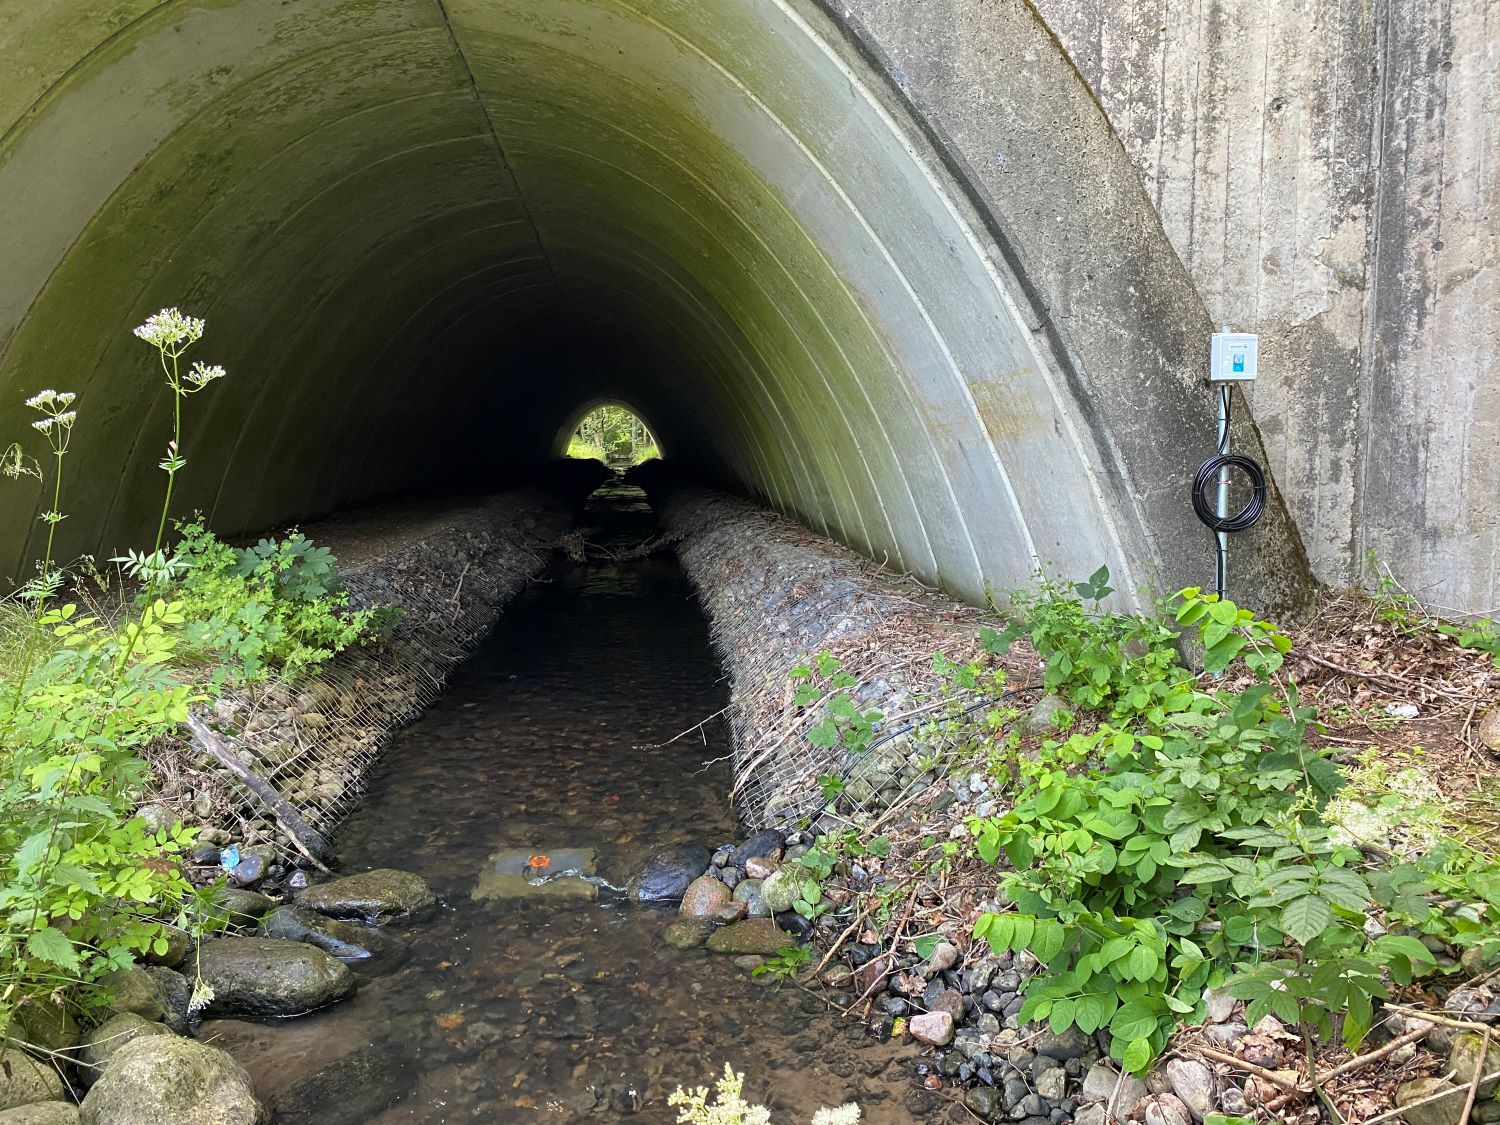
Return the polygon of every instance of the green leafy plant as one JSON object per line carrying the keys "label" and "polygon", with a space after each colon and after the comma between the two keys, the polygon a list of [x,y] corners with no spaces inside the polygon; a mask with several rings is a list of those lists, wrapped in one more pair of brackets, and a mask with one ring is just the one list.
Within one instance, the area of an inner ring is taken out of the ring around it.
{"label": "green leafy plant", "polygon": [[135,798],[146,781],[146,766],[138,751],[148,742],[176,728],[197,696],[168,673],[181,606],[156,600],[118,631],[77,613],[73,605],[43,611],[38,624],[59,641],[55,652],[20,679],[18,696],[6,693],[0,707],[4,752],[0,759],[0,980],[0,1024],[24,997],[89,983],[149,951],[164,952],[163,922],[196,929],[210,912],[185,875],[179,858],[194,843],[191,829],[151,830],[134,813]]}
{"label": "green leafy plant", "polygon": [[819,748],[841,748],[849,754],[859,754],[868,748],[875,737],[882,716],[878,710],[862,711],[848,692],[859,683],[831,654],[824,652],[809,663],[801,664],[790,670],[789,677],[795,685],[794,704],[801,709],[821,705],[821,718],[806,732],[808,741]]}
{"label": "green leafy plant", "polygon": [[811,951],[804,945],[790,944],[781,948],[752,970],[752,976],[771,976],[779,982],[795,979],[802,969],[811,960]]}
{"label": "green leafy plant", "polygon": [[[1329,1031],[1334,1011],[1343,1012],[1346,1043],[1362,1040],[1388,978],[1402,984],[1432,967],[1435,958],[1414,935],[1366,930],[1376,913],[1414,909],[1434,888],[1417,875],[1392,882],[1393,871],[1373,871],[1364,853],[1335,839],[1322,810],[1345,783],[1334,761],[1305,741],[1313,713],[1279,674],[1291,643],[1272,626],[1231,603],[1189,587],[1175,598],[1176,623],[1197,629],[1209,671],[1241,663],[1259,682],[1238,693],[1205,690],[1172,654],[1164,622],[1129,624],[1085,612],[1076,599],[1049,589],[1029,615],[1039,653],[1053,658],[1048,684],[1078,702],[1109,708],[1107,719],[1093,729],[1045,744],[1036,760],[1021,765],[1022,790],[1009,814],[970,822],[977,850],[990,863],[1004,856],[1012,868],[1001,884],[1016,913],[981,915],[973,931],[997,950],[1029,950],[1045,967],[1029,984],[1020,1018],[1111,1033],[1111,1053],[1134,1073],[1149,1067],[1179,1022],[1201,1018],[1203,989],[1225,985],[1250,1003],[1251,1021],[1268,1012]],[[1089,655],[1067,628],[1108,651]],[[1062,673],[1060,655],[1078,653]]]}
{"label": "green leafy plant", "polygon": [[249,682],[265,679],[275,669],[290,677],[375,634],[380,618],[372,609],[352,610],[338,576],[332,554],[295,532],[281,540],[265,539],[242,551],[223,543],[196,520],[180,526],[180,538],[172,555],[174,596],[181,600],[186,623],[182,629],[187,649],[217,666],[222,673]]}
{"label": "green leafy plant", "polygon": [[[37,577],[0,606],[0,1031],[8,1028],[19,1008],[42,996],[87,1006],[100,1000],[100,978],[148,953],[165,954],[168,924],[198,936],[222,923],[209,888],[193,888],[182,858],[195,841],[191,828],[152,828],[134,812],[151,781],[143,748],[176,733],[193,705],[211,700],[222,680],[182,674],[194,658],[234,659],[253,673],[272,661],[303,667],[366,635],[369,611],[349,612],[330,555],[298,536],[236,552],[193,524],[170,555],[164,542],[176,477],[184,467],[182,401],[224,375],[223,369],[198,363],[183,371],[181,355],[203,335],[204,322],[166,308],[136,329],[136,335],[156,348],[173,397],[173,428],[161,466],[168,479],[152,550],[129,552],[118,561],[146,586],[133,611],[112,622],[80,613],[76,604],[55,604],[66,580],[53,555],[64,468],[76,419],[74,394],[46,389],[26,401],[40,416],[31,427],[46,438],[49,456],[38,462],[18,441],[0,452],[0,472],[13,479],[34,478],[51,491],[51,506],[39,516],[49,527]],[[192,1002],[201,1004],[208,992],[199,981]]]}
{"label": "green leafy plant", "polygon": [[1061,694],[1075,706],[1091,709],[1120,707],[1126,713],[1142,710],[1152,694],[1170,689],[1172,679],[1183,675],[1175,653],[1176,633],[1160,619],[1104,612],[1100,603],[1111,591],[1108,568],[1101,568],[1084,582],[1043,582],[1037,592],[1015,592],[1011,598],[1013,622],[1003,631],[986,628],[980,637],[986,650],[1003,655],[1018,636],[1027,635],[1045,667],[1044,686],[1048,691]]}

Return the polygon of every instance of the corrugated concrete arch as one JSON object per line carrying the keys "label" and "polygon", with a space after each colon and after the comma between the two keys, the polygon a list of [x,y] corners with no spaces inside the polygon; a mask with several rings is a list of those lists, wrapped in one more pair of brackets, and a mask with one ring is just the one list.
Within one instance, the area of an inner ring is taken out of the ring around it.
{"label": "corrugated concrete arch", "polygon": [[[24,426],[21,398],[44,385],[79,391],[76,457],[66,496],[68,550],[104,550],[140,540],[158,500],[168,399],[131,327],[160,305],[176,304],[210,322],[198,354],[232,373],[189,406],[182,510],[203,509],[222,530],[247,529],[404,492],[485,485],[550,452],[559,427],[586,402],[610,398],[635,403],[673,453],[861,549],[974,598],[1024,582],[1037,566],[1074,575],[1106,562],[1132,591],[1148,580],[1189,578],[1205,543],[1153,524],[1168,486],[1132,449],[1181,434],[1178,418],[1158,435],[1121,434],[1092,403],[1067,331],[1006,254],[992,214],[966,191],[933,132],[834,21],[805,0],[112,0],[0,1],[0,168],[0,434]],[[0,570],[21,573],[35,550],[37,498],[9,490],[0,502]]]}

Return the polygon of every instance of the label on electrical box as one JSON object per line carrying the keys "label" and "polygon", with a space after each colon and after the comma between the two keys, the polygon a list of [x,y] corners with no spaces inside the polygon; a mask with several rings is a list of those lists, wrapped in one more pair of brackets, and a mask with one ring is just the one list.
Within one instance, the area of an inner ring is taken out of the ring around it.
{"label": "label on electrical box", "polygon": [[1251,381],[1257,377],[1257,338],[1256,334],[1221,332],[1212,336],[1211,348],[1210,381]]}

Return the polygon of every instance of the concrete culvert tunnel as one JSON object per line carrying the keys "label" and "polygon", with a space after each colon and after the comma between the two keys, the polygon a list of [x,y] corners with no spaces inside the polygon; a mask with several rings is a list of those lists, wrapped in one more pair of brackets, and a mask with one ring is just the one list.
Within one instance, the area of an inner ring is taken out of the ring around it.
{"label": "concrete culvert tunnel", "polygon": [[[629,403],[677,462],[971,600],[1024,583],[1036,568],[1075,577],[1106,563],[1124,592],[1207,577],[1210,541],[1187,513],[1186,479],[1211,446],[1208,398],[1192,387],[1206,320],[1136,186],[1110,186],[1118,144],[1093,157],[1101,179],[1089,185],[1061,151],[1053,173],[1105,207],[1057,205],[1083,256],[1137,240],[1097,284],[1130,294],[1106,334],[1055,314],[1003,228],[932,129],[844,27],[806,0],[726,4],[676,0],[242,0],[6,3],[0,27],[0,262],[0,432],[24,431],[23,397],[46,385],[79,392],[73,466],[64,490],[64,556],[150,540],[171,400],[132,327],[166,304],[207,319],[208,333],[191,355],[228,367],[229,377],[189,403],[178,515],[201,509],[221,532],[250,530],[391,497],[494,487],[560,450],[581,410],[600,401]],[[1284,600],[1305,581],[1295,534],[1276,508],[1245,556],[1258,597]],[[36,555],[45,499],[10,488],[0,509],[0,572],[23,575]],[[1044,60],[1064,84],[1035,97],[1076,98],[1077,80],[1056,50]],[[1124,366],[1087,362],[1115,346]]]}

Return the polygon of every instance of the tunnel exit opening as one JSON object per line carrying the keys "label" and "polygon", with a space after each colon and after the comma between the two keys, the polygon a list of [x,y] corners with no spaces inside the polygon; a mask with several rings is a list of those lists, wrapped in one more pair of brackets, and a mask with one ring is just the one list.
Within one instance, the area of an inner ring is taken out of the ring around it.
{"label": "tunnel exit opening", "polygon": [[603,401],[586,405],[564,429],[555,452],[568,458],[597,460],[614,469],[625,469],[662,456],[659,440],[654,430],[635,409],[619,401]]}

